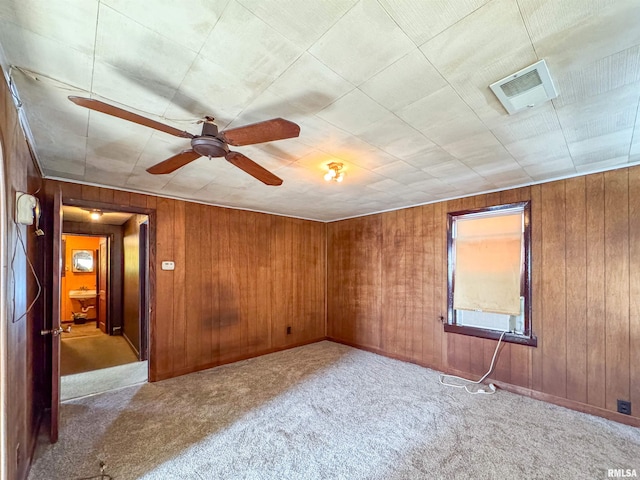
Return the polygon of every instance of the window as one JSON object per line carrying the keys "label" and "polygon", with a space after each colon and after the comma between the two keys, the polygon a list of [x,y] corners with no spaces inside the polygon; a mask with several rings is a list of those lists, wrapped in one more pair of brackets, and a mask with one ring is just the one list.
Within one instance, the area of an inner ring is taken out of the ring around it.
{"label": "window", "polygon": [[498,339],[504,331],[510,332],[504,335],[504,341],[536,346],[538,341],[531,331],[530,280],[530,202],[523,202],[472,210],[448,213],[448,319],[444,331],[481,337]]}

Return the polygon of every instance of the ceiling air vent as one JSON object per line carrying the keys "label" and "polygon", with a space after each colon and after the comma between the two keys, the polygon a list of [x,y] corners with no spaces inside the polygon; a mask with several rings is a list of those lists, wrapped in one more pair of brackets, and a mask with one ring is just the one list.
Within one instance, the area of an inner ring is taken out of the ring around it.
{"label": "ceiling air vent", "polygon": [[543,59],[490,85],[490,87],[503,105],[509,114],[513,114],[521,110],[532,107],[557,97],[557,93],[552,81],[546,64]]}

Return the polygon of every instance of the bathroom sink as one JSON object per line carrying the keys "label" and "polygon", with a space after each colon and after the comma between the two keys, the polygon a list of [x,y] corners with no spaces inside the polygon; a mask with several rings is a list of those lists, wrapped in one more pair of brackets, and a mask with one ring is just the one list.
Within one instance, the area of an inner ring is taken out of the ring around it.
{"label": "bathroom sink", "polygon": [[96,297],[96,291],[95,289],[93,290],[70,290],[69,293],[69,298],[79,300],[84,300],[91,299]]}

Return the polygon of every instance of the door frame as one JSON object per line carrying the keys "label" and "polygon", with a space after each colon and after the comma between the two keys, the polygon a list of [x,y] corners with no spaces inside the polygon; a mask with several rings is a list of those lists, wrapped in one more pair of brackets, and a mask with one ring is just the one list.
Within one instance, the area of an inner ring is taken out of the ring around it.
{"label": "door frame", "polygon": [[[155,267],[156,257],[155,253],[156,231],[156,210],[151,208],[130,206],[111,203],[70,198],[65,198],[63,194],[62,206],[71,206],[90,209],[96,209],[127,213],[148,215],[147,238],[147,274],[146,291],[147,305],[145,311],[146,323],[144,343],[147,353],[146,357],[149,361],[149,378],[152,378],[151,365],[151,343],[153,328],[155,321],[155,312],[153,306],[155,302]],[[94,231],[69,231],[65,228],[65,233],[77,234],[111,235],[108,240],[110,244],[110,254],[113,258],[113,251],[116,241],[114,229],[105,228],[110,226],[95,224]],[[108,310],[111,318],[123,315],[121,294],[110,289],[109,294],[111,298]],[[110,260],[110,278],[114,277],[114,271],[119,268]],[[121,326],[109,321],[109,333]],[[104,230],[110,230],[107,234]]]}

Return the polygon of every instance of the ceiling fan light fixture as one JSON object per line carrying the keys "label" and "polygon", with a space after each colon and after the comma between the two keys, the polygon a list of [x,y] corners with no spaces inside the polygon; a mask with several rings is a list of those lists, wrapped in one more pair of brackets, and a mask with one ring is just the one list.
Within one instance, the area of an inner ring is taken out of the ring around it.
{"label": "ceiling fan light fixture", "polygon": [[342,171],[343,167],[343,164],[338,162],[333,162],[327,165],[328,170],[324,177],[325,181],[329,181],[342,182],[344,178],[344,172]]}

